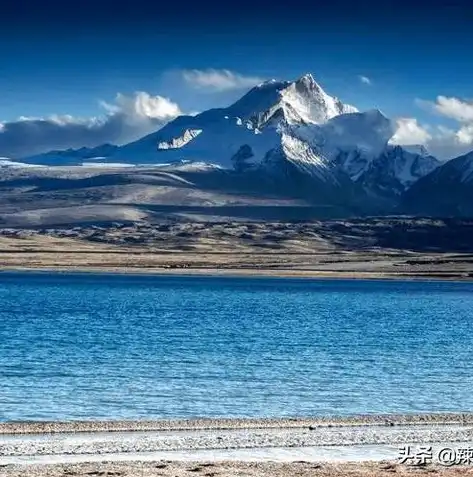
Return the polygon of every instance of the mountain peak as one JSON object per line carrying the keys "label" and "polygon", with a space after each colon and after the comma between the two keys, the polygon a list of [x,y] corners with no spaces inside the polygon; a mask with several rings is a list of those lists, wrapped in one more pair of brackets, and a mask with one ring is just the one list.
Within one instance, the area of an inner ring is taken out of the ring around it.
{"label": "mountain peak", "polygon": [[301,122],[309,124],[322,124],[326,122],[330,119],[341,114],[357,112],[357,109],[352,106],[343,104],[339,99],[328,94],[324,90],[315,80],[311,73],[307,73],[297,80],[290,83],[281,91],[281,101],[285,108],[289,123],[296,123]]}
{"label": "mountain peak", "polygon": [[338,98],[328,95],[309,72],[295,81],[284,81],[272,80],[266,81],[253,88],[240,99],[226,110],[225,115],[232,117],[237,117],[243,120],[253,120],[257,118],[256,128],[265,124],[269,124],[270,119],[276,114],[284,119],[287,124],[322,124],[340,114],[357,112],[356,108],[343,104]]}
{"label": "mountain peak", "polygon": [[318,84],[314,77],[311,73],[306,73],[298,79],[293,82],[296,86],[302,87],[306,88],[310,90],[315,90],[324,92],[322,88],[319,83]]}
{"label": "mountain peak", "polygon": [[312,74],[311,73],[307,73],[303,75],[295,82],[297,82],[313,84],[315,83],[316,85],[316,82]]}

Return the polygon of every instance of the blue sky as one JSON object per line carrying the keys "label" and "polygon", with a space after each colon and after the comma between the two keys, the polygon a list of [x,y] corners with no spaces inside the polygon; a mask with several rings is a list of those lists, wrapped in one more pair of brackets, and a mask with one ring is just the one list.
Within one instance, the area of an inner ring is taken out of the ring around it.
{"label": "blue sky", "polygon": [[[473,129],[468,118],[472,88],[473,64],[469,58],[473,45],[472,19],[473,7],[463,0],[430,3],[394,1],[323,2],[239,2],[234,7],[186,1],[164,5],[138,0],[117,7],[106,1],[59,2],[46,0],[40,3],[21,1],[7,7],[0,22],[0,92],[0,120],[9,125],[20,117],[47,118],[55,115],[86,119],[107,114],[102,102],[114,104],[117,93],[129,99],[138,91],[170,99],[183,112],[198,111],[217,106],[225,106],[242,95],[252,82],[244,79],[294,79],[309,71],[327,91],[362,110],[377,107],[391,118],[413,118],[433,136],[439,126],[449,129],[451,138],[462,128]],[[238,78],[234,88],[197,84],[190,79],[202,78],[188,73],[194,70],[217,73],[226,69]],[[438,96],[461,102],[442,107],[438,102]],[[0,155],[9,154],[8,148],[0,138]],[[466,108],[467,118],[457,111],[457,106]]]}

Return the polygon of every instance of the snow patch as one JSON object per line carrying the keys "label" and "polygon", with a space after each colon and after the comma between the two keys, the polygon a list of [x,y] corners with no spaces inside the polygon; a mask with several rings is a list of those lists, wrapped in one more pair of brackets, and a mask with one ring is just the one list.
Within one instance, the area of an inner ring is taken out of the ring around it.
{"label": "snow patch", "polygon": [[178,137],[170,139],[172,140],[159,142],[157,146],[158,150],[178,149],[186,145],[201,133],[202,133],[202,129],[186,129],[182,135]]}
{"label": "snow patch", "polygon": [[0,158],[0,167],[11,168],[24,168],[41,167],[45,167],[41,165],[39,165],[31,164],[13,161],[11,159],[7,158]]}

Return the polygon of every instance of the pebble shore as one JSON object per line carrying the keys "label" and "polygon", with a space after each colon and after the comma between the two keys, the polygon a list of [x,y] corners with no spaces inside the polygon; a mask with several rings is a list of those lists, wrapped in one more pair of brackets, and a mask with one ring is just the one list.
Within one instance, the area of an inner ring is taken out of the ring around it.
{"label": "pebble shore", "polygon": [[333,428],[321,427],[310,430],[293,428],[280,429],[222,430],[209,431],[149,432],[130,432],[109,434],[51,435],[32,439],[16,436],[0,439],[0,456],[63,455],[99,455],[122,453],[138,453],[160,451],[181,451],[265,448],[271,447],[290,448],[321,446],[349,446],[382,444],[399,445],[414,442],[430,443],[441,442],[465,442],[473,441],[473,426],[440,426],[410,426],[382,427],[372,426],[358,427],[354,426]]}
{"label": "pebble shore", "polygon": [[[298,462],[298,450],[340,446],[348,452],[352,449],[388,444],[394,448],[411,443],[473,443],[473,414],[431,414],[427,415],[388,415],[306,419],[213,419],[145,421],[21,422],[0,423],[0,477],[29,477],[98,475],[135,476],[179,476],[183,475],[228,476],[265,476],[314,475],[339,476],[346,475],[349,464]],[[380,467],[380,462],[352,465],[349,475],[405,475],[405,468],[391,463],[392,469]],[[285,455],[297,462],[267,462],[258,458],[258,449],[284,449]],[[231,462],[224,460],[229,451],[248,450],[255,462],[242,461],[240,457]],[[140,456],[154,452],[161,457],[141,461]],[[447,475],[461,475],[451,470],[439,468],[435,472]],[[121,462],[113,456],[128,456],[128,462]],[[191,457],[184,461],[173,456],[174,451],[174,456],[186,454]],[[43,464],[35,463],[34,456],[43,459]],[[418,475],[410,469],[408,475]],[[193,455],[208,456],[194,459]],[[80,460],[67,460],[71,456]]]}
{"label": "pebble shore", "polygon": [[179,431],[204,430],[290,428],[328,427],[355,426],[384,426],[407,425],[429,425],[433,424],[452,425],[462,425],[473,424],[473,413],[437,413],[433,414],[398,414],[347,416],[348,417],[331,416],[312,418],[220,418],[216,419],[208,418],[164,420],[149,420],[123,421],[119,420],[107,421],[72,421],[66,422],[42,421],[0,422],[0,434],[33,434],[56,433],[99,432],[150,431]]}

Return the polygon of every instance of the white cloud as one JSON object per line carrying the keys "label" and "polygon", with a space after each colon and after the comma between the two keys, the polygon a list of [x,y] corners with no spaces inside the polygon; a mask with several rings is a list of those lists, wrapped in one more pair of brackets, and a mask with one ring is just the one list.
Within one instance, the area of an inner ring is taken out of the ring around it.
{"label": "white cloud", "polygon": [[166,98],[159,96],[152,96],[145,92],[137,92],[130,96],[118,94],[112,104],[105,102],[100,103],[105,110],[103,116],[86,118],[79,118],[68,115],[40,118],[22,117],[15,121],[0,123],[0,156],[19,158],[44,152],[54,149],[61,149],[97,146],[106,143],[122,144],[139,138],[158,129],[170,120],[181,114],[181,110],[177,104]]}
{"label": "white cloud", "polygon": [[456,136],[461,144],[473,145],[473,123],[471,124],[465,125],[460,128],[456,133]]}
{"label": "white cloud", "polygon": [[461,129],[457,130],[441,126],[437,126],[433,132],[431,140],[427,143],[427,147],[431,153],[440,159],[445,160],[453,158],[466,153],[473,149],[473,141],[465,136],[462,137]]}
{"label": "white cloud", "polygon": [[358,78],[360,81],[362,83],[366,85],[372,85],[372,80],[368,77],[363,75],[359,75]]}
{"label": "white cloud", "polygon": [[235,72],[225,69],[210,69],[202,70],[194,69],[192,70],[182,70],[182,76],[186,82],[195,88],[200,89],[219,92],[250,88],[258,84],[262,83],[265,79],[254,76],[245,76]]}
{"label": "white cloud", "polygon": [[458,129],[454,129],[439,125],[438,126],[422,125],[414,118],[399,118],[397,121],[397,131],[389,143],[403,145],[422,145],[426,147],[430,153],[442,160],[450,159],[469,152],[473,149],[473,124],[464,124]]}
{"label": "white cloud", "polygon": [[432,137],[428,131],[427,127],[421,126],[415,118],[397,118],[397,129],[395,134],[391,140],[392,144],[407,145],[425,145]]}
{"label": "white cloud", "polygon": [[428,101],[417,98],[416,102],[419,106],[458,123],[458,128],[447,127],[440,125],[430,131],[432,137],[425,143],[432,153],[442,159],[449,159],[464,154],[473,150],[473,101],[454,97],[449,97],[440,95],[433,101]]}
{"label": "white cloud", "polygon": [[473,102],[453,97],[438,96],[434,103],[430,103],[434,110],[440,114],[460,122],[473,122]]}
{"label": "white cloud", "polygon": [[152,96],[145,92],[137,92],[132,96],[128,96],[118,93],[116,96],[114,105],[104,102],[100,103],[110,114],[120,114],[130,119],[152,119],[167,120],[182,114],[178,105],[168,99],[161,96]]}

